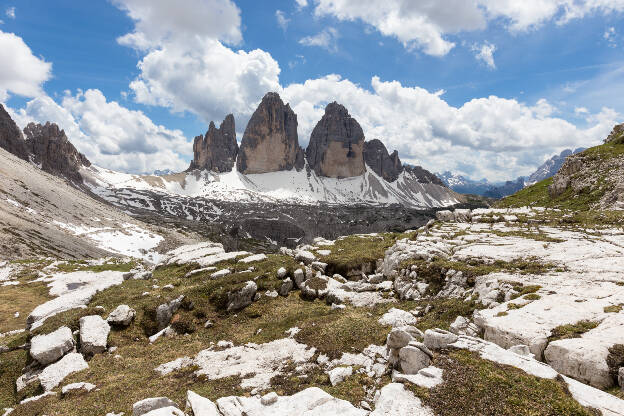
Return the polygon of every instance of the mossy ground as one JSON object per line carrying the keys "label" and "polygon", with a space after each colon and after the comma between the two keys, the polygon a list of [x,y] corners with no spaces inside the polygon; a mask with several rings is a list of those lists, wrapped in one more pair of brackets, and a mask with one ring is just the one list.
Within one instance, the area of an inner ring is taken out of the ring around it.
{"label": "mossy ground", "polygon": [[584,408],[571,397],[563,383],[556,380],[541,379],[516,368],[495,363],[479,358],[476,354],[465,351],[454,351],[444,355],[436,355],[433,364],[444,370],[444,383],[429,390],[414,387],[413,391],[439,416],[492,415],[500,416],[537,415],[579,416],[596,415],[591,410]]}
{"label": "mossy ground", "polygon": [[563,339],[578,338],[583,334],[595,328],[599,325],[599,322],[596,322],[585,320],[578,322],[574,324],[562,325],[555,328],[551,331],[551,335],[549,338],[550,342]]}

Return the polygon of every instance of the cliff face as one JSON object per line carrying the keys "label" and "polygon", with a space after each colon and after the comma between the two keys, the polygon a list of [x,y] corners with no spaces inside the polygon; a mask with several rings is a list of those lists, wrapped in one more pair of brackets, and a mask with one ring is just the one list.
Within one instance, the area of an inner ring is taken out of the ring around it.
{"label": "cliff face", "polygon": [[196,136],[193,144],[194,158],[188,170],[203,169],[221,173],[231,171],[234,166],[239,149],[236,139],[235,123],[233,115],[231,114],[224,119],[218,130],[213,122],[211,122],[205,136]]}
{"label": "cliff face", "polygon": [[389,154],[384,144],[379,139],[374,139],[364,143],[363,156],[365,163],[379,176],[389,182],[393,182],[397,180],[399,175],[403,170],[403,167],[396,150],[391,154]]}
{"label": "cliff face", "polygon": [[264,97],[248,123],[242,139],[237,161],[237,171],[246,174],[255,174],[294,169],[301,170],[305,164],[303,150],[299,145],[297,131],[297,117],[288,104],[285,105],[277,93],[268,93]]}
{"label": "cliff face", "polygon": [[364,135],[361,127],[357,121],[351,117],[345,107],[337,103],[333,102],[326,107],[324,115],[312,132],[306,154],[309,165],[315,171],[317,175],[335,178],[344,178],[362,175],[365,171],[365,167],[363,155],[364,145]]}
{"label": "cliff face", "polygon": [[55,124],[49,122],[44,125],[32,123],[28,124],[24,130],[26,137],[25,143],[27,150],[31,155],[32,161],[36,164],[41,166],[42,170],[57,175],[65,177],[78,183],[82,183],[82,178],[79,172],[81,166],[87,167],[91,165],[90,161],[71,144],[64,132]]}
{"label": "cliff face", "polygon": [[28,160],[28,151],[21,131],[0,103],[0,148],[2,148],[24,160]]}

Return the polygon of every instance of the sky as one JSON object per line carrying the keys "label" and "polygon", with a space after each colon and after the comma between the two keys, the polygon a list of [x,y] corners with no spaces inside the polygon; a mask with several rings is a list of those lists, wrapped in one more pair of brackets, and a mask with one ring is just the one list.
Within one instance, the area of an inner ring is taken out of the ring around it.
{"label": "sky", "polygon": [[451,171],[474,179],[507,180],[532,173],[546,159],[563,150],[600,144],[615,124],[624,120],[624,0],[325,0],[90,0],[0,0],[0,100],[21,128],[30,122],[55,122],[64,129],[72,143],[96,165],[131,173],[147,173],[163,169],[184,170],[192,157],[192,138],[205,132],[211,120],[218,125],[229,112],[235,115],[237,138],[240,142],[247,122],[265,93],[276,90],[298,115],[299,142],[304,148],[327,103],[338,100],[361,124],[367,139],[379,138],[391,151],[397,149],[403,162],[422,166],[434,172]]}

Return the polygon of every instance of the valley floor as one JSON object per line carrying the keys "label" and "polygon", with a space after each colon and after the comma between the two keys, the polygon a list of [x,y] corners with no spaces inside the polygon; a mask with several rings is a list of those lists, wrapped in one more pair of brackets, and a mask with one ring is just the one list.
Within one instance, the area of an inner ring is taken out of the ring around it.
{"label": "valley floor", "polygon": [[624,380],[624,235],[618,215],[611,213],[577,214],[543,208],[439,212],[438,219],[413,232],[355,235],[331,241],[317,238],[312,244],[267,255],[225,251],[221,245],[207,242],[180,247],[158,257],[155,266],[136,258],[64,261],[41,258],[0,263],[0,409],[5,416],[40,415],[249,415],[624,415],[624,397],[619,386]]}

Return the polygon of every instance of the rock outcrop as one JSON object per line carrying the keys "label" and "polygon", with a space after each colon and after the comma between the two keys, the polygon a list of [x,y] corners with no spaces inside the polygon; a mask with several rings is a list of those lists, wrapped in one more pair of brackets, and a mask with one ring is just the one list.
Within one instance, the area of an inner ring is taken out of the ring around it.
{"label": "rock outcrop", "polygon": [[193,147],[194,157],[188,170],[201,169],[209,170],[220,173],[231,171],[234,166],[239,149],[236,139],[235,123],[233,115],[228,114],[217,130],[214,122],[211,122],[205,136],[199,136],[195,137]]}
{"label": "rock outcrop", "polygon": [[378,139],[364,142],[363,155],[365,163],[379,176],[389,182],[393,182],[397,180],[399,175],[403,170],[403,167],[396,150],[391,154],[389,154],[384,144]]}
{"label": "rock outcrop", "polygon": [[0,148],[2,148],[24,160],[28,160],[28,151],[22,133],[16,124],[11,118],[2,105],[0,103]]}
{"label": "rock outcrop", "polygon": [[83,154],[78,151],[68,139],[64,131],[59,128],[56,124],[47,122],[45,125],[29,123],[24,130],[26,137],[26,147],[31,156],[33,162],[41,167],[42,170],[55,175],[64,177],[77,183],[82,183],[82,178],[78,170],[83,166],[89,167],[91,163]]}
{"label": "rock outcrop", "polygon": [[306,150],[306,157],[311,168],[320,176],[336,178],[344,178],[362,175],[365,171],[363,152],[364,146],[364,133],[358,122],[350,116],[346,108],[334,101],[325,107],[325,113],[312,132],[309,145]]}
{"label": "rock outcrop", "polygon": [[303,149],[299,146],[297,130],[298,123],[296,115],[287,103],[285,105],[277,93],[271,92],[265,95],[260,104],[252,116],[245,130],[239,151],[237,162],[237,171],[246,174],[255,174],[296,169],[301,170],[305,164]]}
{"label": "rock outcrop", "polygon": [[616,125],[615,125],[612,131],[609,136],[605,139],[605,143],[608,143],[619,139],[620,140],[624,139],[624,123]]}

